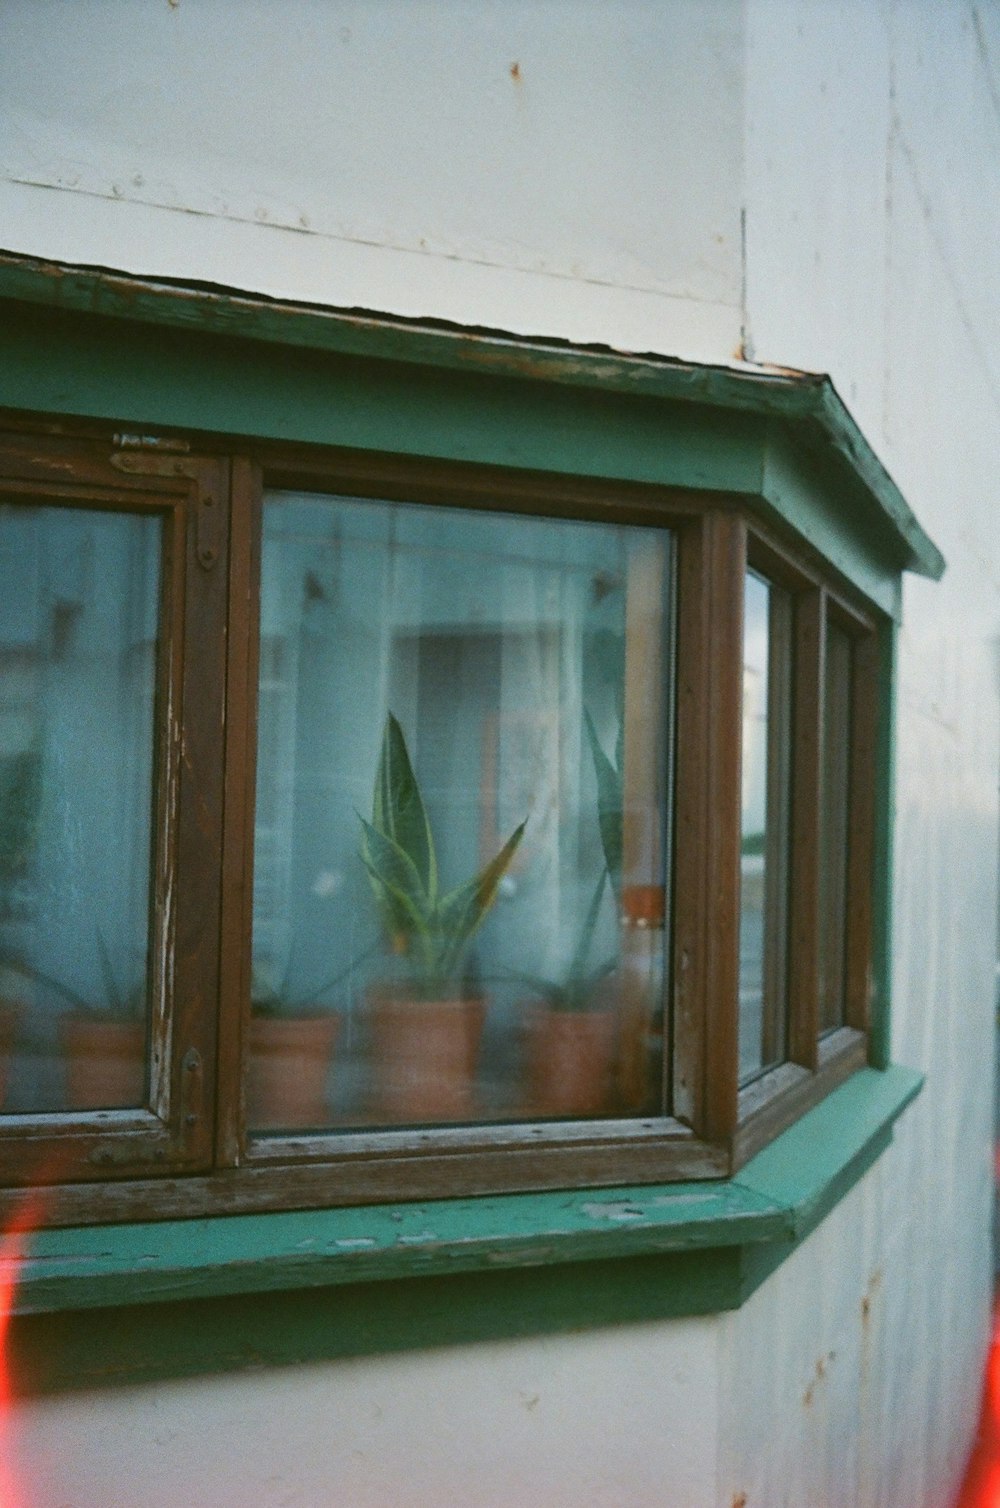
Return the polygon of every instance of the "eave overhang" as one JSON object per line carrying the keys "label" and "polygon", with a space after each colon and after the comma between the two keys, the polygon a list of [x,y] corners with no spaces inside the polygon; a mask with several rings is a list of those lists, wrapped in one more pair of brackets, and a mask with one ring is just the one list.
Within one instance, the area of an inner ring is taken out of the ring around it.
{"label": "eave overhang", "polygon": [[939,580],[945,566],[943,556],[922,528],[895,483],[858,426],[827,375],[757,366],[692,364],[654,353],[626,353],[609,348],[458,326],[441,321],[407,319],[364,310],[335,308],[280,300],[232,288],[136,276],[98,267],[71,266],[0,251],[0,298],[131,321],[237,337],[336,354],[658,399],[712,410],[757,415],[775,423],[845,476],[865,499],[872,527],[888,542],[898,568]]}

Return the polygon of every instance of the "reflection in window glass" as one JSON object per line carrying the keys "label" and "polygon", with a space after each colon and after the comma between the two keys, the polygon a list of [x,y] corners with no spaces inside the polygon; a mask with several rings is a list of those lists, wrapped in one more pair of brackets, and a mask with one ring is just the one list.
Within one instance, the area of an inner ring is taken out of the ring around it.
{"label": "reflection in window glass", "polygon": [[787,592],[749,571],[745,584],[744,627],[739,1035],[739,1069],[741,1085],[785,1059],[787,1032],[787,909],[790,761],[790,603]]}
{"label": "reflection in window glass", "polygon": [[823,1034],[846,1023],[846,906],[851,723],[852,642],[848,634],[833,621],[827,621],[824,692],[823,800],[820,840],[820,1030]]}
{"label": "reflection in window glass", "polygon": [[150,900],[153,727],[160,572],[160,522],[153,517],[0,504],[0,1025],[4,1112],[137,1106],[144,1102]]}
{"label": "reflection in window glass", "polygon": [[671,544],[666,532],[274,492],[265,498],[262,564],[251,1033],[246,1097],[249,1127],[354,1126],[647,1113],[662,1110],[663,989]]}

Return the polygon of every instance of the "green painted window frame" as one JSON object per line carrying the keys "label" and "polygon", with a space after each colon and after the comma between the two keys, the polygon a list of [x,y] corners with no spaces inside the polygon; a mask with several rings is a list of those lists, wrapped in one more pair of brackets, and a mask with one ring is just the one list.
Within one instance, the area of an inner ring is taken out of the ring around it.
{"label": "green painted window frame", "polygon": [[[1,254],[0,406],[8,416],[115,423],[139,436],[199,433],[435,458],[445,461],[724,493],[765,526],[781,529],[883,617],[879,674],[890,690],[903,569],[939,577],[944,563],[825,377],[714,367],[280,303],[246,295],[58,266]],[[666,1263],[653,1287],[662,1313],[706,1312],[740,1302],[862,1173],[888,1142],[893,1122],[920,1088],[918,1077],[888,1064],[892,705],[887,697],[879,727],[881,751],[876,826],[881,878],[874,919],[870,1063],[753,1157],[732,1180],[627,1190],[435,1201],[430,1223],[426,1205],[247,1216],[46,1231],[35,1235],[15,1306],[27,1316],[158,1299],[162,1305],[315,1285],[332,1294],[344,1283],[371,1284],[384,1299],[392,1286],[468,1272],[596,1270],[606,1278],[636,1260]],[[711,1252],[730,1275],[710,1297],[680,1274],[692,1250]],[[310,1238],[322,1246],[322,1257],[299,1261],[288,1253]],[[365,1232],[365,1214],[390,1233],[385,1240]],[[432,1228],[440,1219],[456,1236],[440,1238]],[[507,1230],[490,1232],[491,1210]]]}

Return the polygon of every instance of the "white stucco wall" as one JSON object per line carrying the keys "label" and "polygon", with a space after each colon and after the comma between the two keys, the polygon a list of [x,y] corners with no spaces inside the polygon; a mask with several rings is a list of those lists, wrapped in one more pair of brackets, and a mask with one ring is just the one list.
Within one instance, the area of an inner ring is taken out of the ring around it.
{"label": "white stucco wall", "polygon": [[894,1056],[928,1071],[928,1088],[873,1171],[738,1314],[24,1404],[13,1418],[15,1459],[28,1505],[208,1505],[561,1504],[773,1508],[943,1508],[974,1424],[989,1293],[990,1077],[996,911],[1000,577],[996,441],[1000,386],[1000,10],[982,0],[576,0],[290,0],[281,7],[258,0],[0,0],[0,245],[38,256],[232,285],[339,306],[357,306],[725,362],[737,357],[828,371],[950,564],[942,585],[908,580],[900,654]]}
{"label": "white stucco wall", "polygon": [[431,1504],[474,1504],[489,1508],[539,1504],[549,1508],[643,1508],[656,1502],[701,1503],[714,1474],[716,1430],[714,1415],[716,1328],[712,1320],[689,1320],[666,1326],[638,1325],[588,1336],[468,1346],[457,1350],[251,1374],[223,1382],[183,1382],[100,1396],[85,1395],[36,1405],[26,1413],[14,1443],[15,1470],[32,1489],[23,1508],[92,1504],[122,1508],[240,1508],[264,1504],[284,1508],[425,1508]]}
{"label": "white stucco wall", "polygon": [[738,0],[602,3],[559,0],[288,0],[280,6],[219,0],[62,4],[57,0],[5,0],[0,76],[4,167],[0,212],[5,244],[57,256],[69,245],[87,262],[248,287],[274,295],[614,343],[641,350],[679,345],[694,359],[732,352],[740,337],[741,10]]}
{"label": "white stucco wall", "polygon": [[[941,584],[906,578],[899,666],[893,1056],[928,1073],[926,1091],[898,1129],[892,1152],[743,1311],[724,1321],[721,1505],[745,1489],[748,1504],[946,1504],[976,1419],[991,1259],[985,1219],[991,1189],[992,1082],[989,1073],[996,935],[998,660],[1000,625],[1000,521],[996,440],[1000,403],[995,342],[1000,333],[1000,10],[938,0],[812,5],[786,0],[752,0],[747,9],[746,182],[748,341],[755,358],[828,371],[949,564]],[[769,1334],[781,1337],[781,1358],[762,1393],[756,1362]]]}

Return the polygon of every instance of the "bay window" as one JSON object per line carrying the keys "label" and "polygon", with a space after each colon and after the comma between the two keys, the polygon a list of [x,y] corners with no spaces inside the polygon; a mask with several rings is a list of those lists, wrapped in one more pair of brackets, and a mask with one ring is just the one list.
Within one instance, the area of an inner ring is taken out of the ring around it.
{"label": "bay window", "polygon": [[[797,1118],[825,1114],[832,1091],[877,1108],[842,1155],[860,1169],[917,1084],[886,1055],[892,644],[904,567],[937,575],[943,564],[825,380],[735,372],[297,308],[83,272],[52,284],[47,270],[0,257],[0,874],[0,1215],[24,1204],[76,1251],[90,1224],[119,1225],[124,1248],[147,1223],[270,1212],[275,1261],[298,1283],[300,1235],[283,1247],[289,1211],[334,1218],[358,1266],[357,1241],[405,1263],[390,1222],[430,1199],[503,1227],[503,1261],[521,1251],[520,1199],[537,1225],[529,1260],[556,1260],[564,1190],[582,1230],[579,1253],[687,1247],[686,1198],[712,1205],[704,1241],[732,1242],[732,1209],[759,1241],[783,1240],[791,1214],[748,1173]],[[626,1241],[585,1191],[639,1189],[620,1216],[643,1222]],[[380,1234],[356,1234],[367,1206]],[[479,1260],[455,1246],[444,1265]]]}
{"label": "bay window", "polygon": [[50,1183],[56,1221],[376,1201],[403,1197],[721,1176],[739,1155],[865,1062],[871,909],[876,618],[852,590],[725,498],[650,487],[624,488],[305,448],[160,445],[83,426],[72,436],[40,426],[4,439],[0,506],[4,910],[1,919],[5,1085],[0,1117],[0,1166],[9,1185]]}

